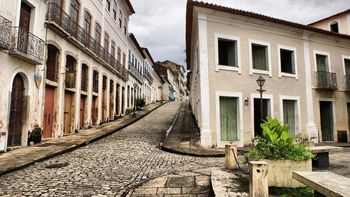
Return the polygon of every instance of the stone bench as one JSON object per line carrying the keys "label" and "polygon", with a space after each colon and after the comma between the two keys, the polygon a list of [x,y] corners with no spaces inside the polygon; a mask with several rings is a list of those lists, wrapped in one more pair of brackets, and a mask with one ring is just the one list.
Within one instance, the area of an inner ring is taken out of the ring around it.
{"label": "stone bench", "polygon": [[322,168],[329,168],[329,153],[334,152],[338,152],[343,150],[343,148],[342,147],[328,146],[315,146],[313,147],[308,147],[308,148],[312,153],[316,154],[316,158],[314,160],[313,158],[312,165],[313,167]]}
{"label": "stone bench", "polygon": [[345,177],[331,172],[327,172],[323,171],[324,172],[293,172],[293,178],[306,185],[314,189],[314,196],[317,197],[324,197],[322,196],[331,197],[349,197],[350,195],[350,178]]}

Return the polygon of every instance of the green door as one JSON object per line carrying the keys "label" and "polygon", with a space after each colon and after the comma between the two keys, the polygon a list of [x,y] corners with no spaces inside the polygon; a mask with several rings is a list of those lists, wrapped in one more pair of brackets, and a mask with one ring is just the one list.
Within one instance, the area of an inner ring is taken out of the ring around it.
{"label": "green door", "polygon": [[288,126],[288,132],[290,136],[295,136],[296,124],[296,101],[292,100],[283,100],[283,116],[284,124],[287,124]]}
{"label": "green door", "polygon": [[233,97],[220,97],[220,130],[221,140],[224,141],[228,141],[237,140],[237,125],[238,127],[237,120],[238,122],[237,113],[237,105],[238,99]]}
{"label": "green door", "polygon": [[332,106],[332,102],[324,101],[320,101],[320,111],[321,127],[322,137],[322,141],[333,141],[333,119]]}

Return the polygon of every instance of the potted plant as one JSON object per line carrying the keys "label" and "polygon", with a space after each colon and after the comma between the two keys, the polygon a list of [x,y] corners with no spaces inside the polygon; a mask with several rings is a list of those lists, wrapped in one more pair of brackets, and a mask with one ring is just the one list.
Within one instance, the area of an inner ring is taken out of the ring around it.
{"label": "potted plant", "polygon": [[288,126],[283,124],[276,119],[272,118],[268,118],[265,122],[261,124],[262,132],[262,136],[256,138],[254,147],[245,155],[248,160],[265,160],[268,164],[268,178],[269,186],[282,187],[302,187],[305,186],[292,178],[292,171],[312,171],[312,164],[311,159],[315,156],[310,151],[306,149],[304,145],[297,143],[293,137],[288,135]]}

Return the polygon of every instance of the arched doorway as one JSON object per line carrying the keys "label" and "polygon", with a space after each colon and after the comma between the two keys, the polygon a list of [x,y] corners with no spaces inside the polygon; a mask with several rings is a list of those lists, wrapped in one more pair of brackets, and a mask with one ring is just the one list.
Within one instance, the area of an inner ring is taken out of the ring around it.
{"label": "arched doorway", "polygon": [[17,74],[14,79],[12,87],[11,99],[10,114],[9,126],[8,139],[8,147],[15,146],[19,146],[21,145],[21,141],[23,125],[23,117],[25,109],[24,108],[24,100],[25,102],[24,94],[25,86],[24,88],[24,83],[23,79],[20,74]]}

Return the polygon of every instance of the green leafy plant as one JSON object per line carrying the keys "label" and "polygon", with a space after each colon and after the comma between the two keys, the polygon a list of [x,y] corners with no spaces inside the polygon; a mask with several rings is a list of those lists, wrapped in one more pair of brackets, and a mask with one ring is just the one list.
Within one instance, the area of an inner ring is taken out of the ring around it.
{"label": "green leafy plant", "polygon": [[136,106],[139,108],[144,107],[146,103],[145,100],[145,98],[137,98],[136,102]]}
{"label": "green leafy plant", "polygon": [[314,156],[310,151],[306,149],[304,145],[296,143],[294,137],[288,135],[288,126],[283,124],[276,119],[272,118],[268,118],[265,122],[261,124],[262,131],[262,136],[256,138],[256,143],[252,150],[245,154],[246,158],[248,159],[252,158],[257,159],[284,160],[302,161],[307,160],[314,157]]}

